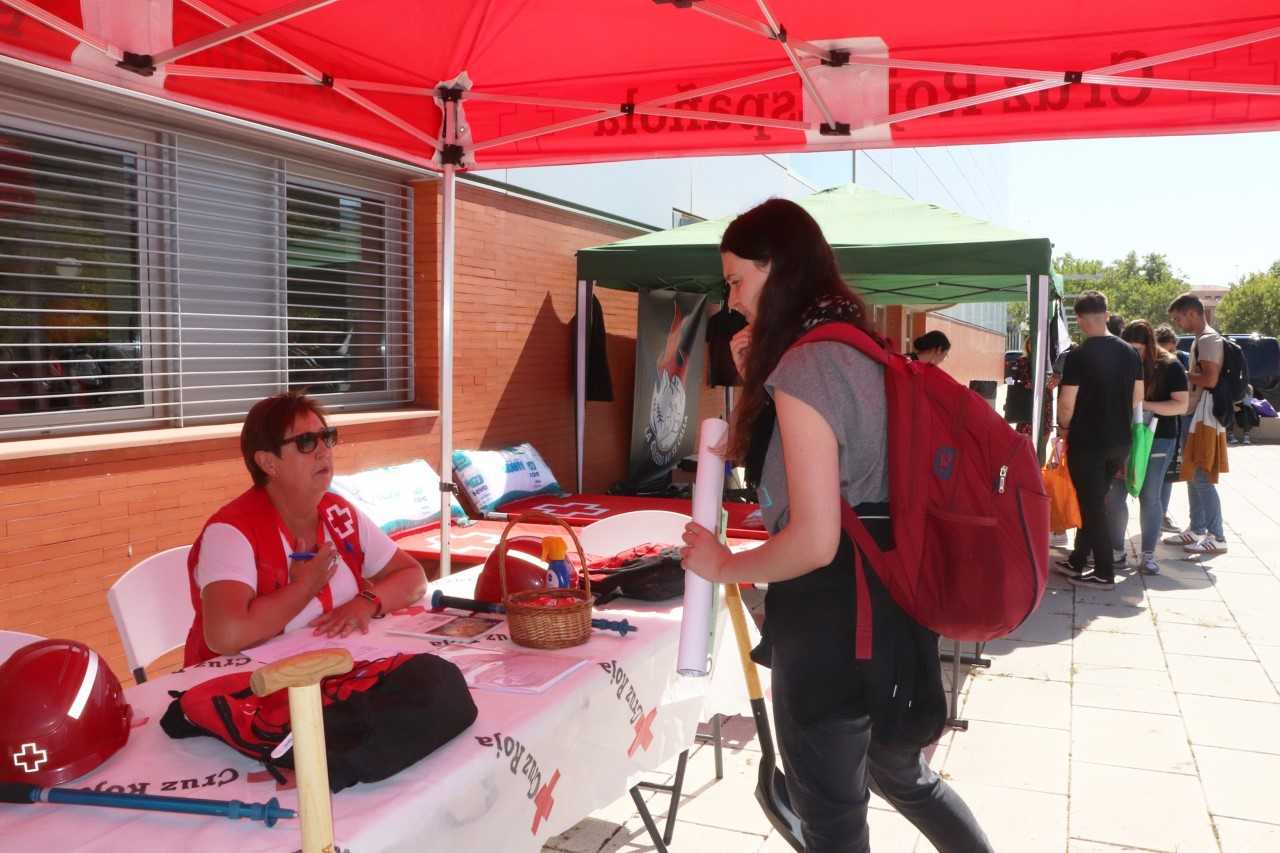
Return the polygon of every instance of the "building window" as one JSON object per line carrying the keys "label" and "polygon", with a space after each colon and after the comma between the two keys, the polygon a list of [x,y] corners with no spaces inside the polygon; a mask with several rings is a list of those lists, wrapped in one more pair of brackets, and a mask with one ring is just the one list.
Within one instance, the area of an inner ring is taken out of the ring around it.
{"label": "building window", "polygon": [[0,396],[0,423],[18,427],[41,423],[83,424],[144,418],[145,388],[142,360],[146,253],[140,198],[145,178],[140,169],[142,147],[128,144],[103,145],[77,137],[39,134],[31,125],[0,126]]}
{"label": "building window", "polygon": [[389,292],[388,282],[404,279],[405,271],[396,253],[387,251],[387,210],[384,202],[340,190],[293,184],[287,189],[288,273],[288,379],[290,387],[321,395],[343,394],[365,398],[385,394],[407,381],[407,375],[389,361],[390,343],[403,335],[405,321],[392,307],[404,308],[403,299]]}
{"label": "building window", "polygon": [[309,389],[332,410],[385,407],[412,400],[408,210],[411,199],[408,187],[161,128],[128,128],[68,110],[51,115],[30,104],[21,115],[0,107],[0,440],[108,430],[196,425],[240,420],[255,400],[287,388]]}

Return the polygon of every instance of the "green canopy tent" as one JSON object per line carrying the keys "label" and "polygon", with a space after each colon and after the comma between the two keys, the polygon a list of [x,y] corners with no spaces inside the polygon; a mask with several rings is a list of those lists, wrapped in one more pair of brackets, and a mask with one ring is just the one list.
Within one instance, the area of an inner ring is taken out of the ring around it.
{"label": "green canopy tent", "polygon": [[[1043,365],[1051,305],[1061,297],[1061,281],[1052,275],[1050,239],[1031,236],[934,205],[884,194],[851,183],[811,195],[797,202],[815,218],[834,250],[845,279],[872,304],[913,305],[1029,301],[1035,362]],[[635,291],[672,290],[720,295],[724,290],[718,243],[732,216],[580,250],[577,254],[578,299],[577,418],[578,487],[581,491],[582,456],[584,443],[587,311],[592,287]],[[1043,370],[1037,372],[1034,414],[1038,421],[1043,393]]]}

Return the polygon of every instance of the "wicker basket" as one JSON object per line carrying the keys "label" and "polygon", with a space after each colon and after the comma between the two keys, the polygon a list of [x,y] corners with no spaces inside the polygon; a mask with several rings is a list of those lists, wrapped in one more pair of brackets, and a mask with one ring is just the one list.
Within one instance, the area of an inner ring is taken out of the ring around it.
{"label": "wicker basket", "polygon": [[[593,598],[591,594],[585,553],[572,527],[559,518],[537,513],[527,513],[514,518],[505,527],[497,548],[499,560],[498,570],[510,636],[513,642],[522,646],[539,649],[559,649],[584,644],[590,639]],[[558,524],[564,528],[576,549],[581,561],[579,573],[585,587],[581,589],[532,590],[508,594],[505,568],[508,538],[513,528],[523,523]],[[575,604],[554,607],[531,604],[534,599],[548,597],[573,599]]]}

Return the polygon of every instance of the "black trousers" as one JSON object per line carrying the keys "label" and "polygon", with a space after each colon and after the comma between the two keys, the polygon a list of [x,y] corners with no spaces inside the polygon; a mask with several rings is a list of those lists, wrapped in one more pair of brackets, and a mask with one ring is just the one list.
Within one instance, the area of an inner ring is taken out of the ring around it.
{"label": "black trousers", "polygon": [[1082,520],[1069,561],[1077,569],[1082,569],[1091,555],[1094,562],[1094,571],[1101,578],[1114,579],[1113,551],[1108,530],[1105,502],[1111,482],[1125,465],[1129,452],[1129,447],[1109,448],[1105,449],[1079,448],[1068,444],[1068,469],[1077,494]]}
{"label": "black trousers", "polygon": [[993,848],[968,807],[951,787],[929,767],[919,748],[897,747],[876,740],[869,715],[836,713],[805,725],[797,722],[789,713],[786,696],[775,689],[773,703],[777,734],[791,803],[802,823],[806,853],[868,853],[872,848],[866,819],[870,792],[874,790],[917,827],[940,853],[993,853]]}

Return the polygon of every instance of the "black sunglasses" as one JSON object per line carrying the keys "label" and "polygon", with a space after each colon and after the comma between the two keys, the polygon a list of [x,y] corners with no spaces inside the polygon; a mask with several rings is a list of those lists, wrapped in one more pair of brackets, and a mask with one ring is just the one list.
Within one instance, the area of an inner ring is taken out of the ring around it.
{"label": "black sunglasses", "polygon": [[334,427],[329,427],[319,431],[301,433],[289,438],[282,439],[281,446],[289,444],[295,444],[299,452],[305,454],[313,452],[317,447],[319,441],[323,440],[326,447],[332,448],[338,443],[338,429]]}

